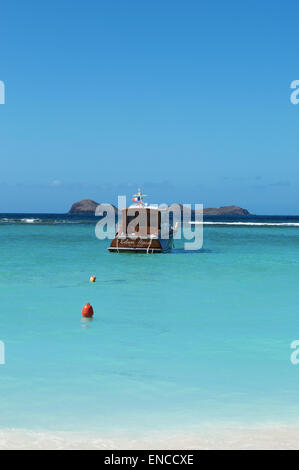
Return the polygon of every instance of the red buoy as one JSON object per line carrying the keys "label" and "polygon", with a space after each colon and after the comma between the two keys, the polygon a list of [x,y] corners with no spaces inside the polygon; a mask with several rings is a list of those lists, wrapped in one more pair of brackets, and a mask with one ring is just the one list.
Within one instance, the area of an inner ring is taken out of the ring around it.
{"label": "red buoy", "polygon": [[86,318],[92,318],[94,313],[93,308],[90,304],[91,303],[87,303],[83,308],[82,311],[82,316]]}

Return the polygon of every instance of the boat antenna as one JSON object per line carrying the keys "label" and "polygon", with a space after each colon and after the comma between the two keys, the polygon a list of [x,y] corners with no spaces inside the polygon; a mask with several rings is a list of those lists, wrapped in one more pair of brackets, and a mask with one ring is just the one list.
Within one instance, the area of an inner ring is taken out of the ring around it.
{"label": "boat antenna", "polygon": [[133,202],[136,202],[136,204],[143,205],[143,198],[148,196],[146,194],[142,194],[142,192],[141,188],[138,188],[138,192],[137,193],[133,195]]}

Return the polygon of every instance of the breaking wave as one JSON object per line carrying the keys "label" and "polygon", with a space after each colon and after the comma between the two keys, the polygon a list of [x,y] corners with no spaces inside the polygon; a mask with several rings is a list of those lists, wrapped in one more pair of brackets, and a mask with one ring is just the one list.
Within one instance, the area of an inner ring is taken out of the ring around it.
{"label": "breaking wave", "polygon": [[[263,226],[267,227],[268,226],[289,227],[299,227],[299,222],[283,222],[279,223],[273,222],[225,222],[221,221],[217,222],[213,221],[204,221],[203,224],[206,225],[214,225],[243,226]],[[193,225],[200,224],[200,222],[193,221],[189,223]]]}
{"label": "breaking wave", "polygon": [[[60,225],[65,224],[76,225],[80,224],[91,225],[95,225],[101,218],[91,214],[75,214],[77,215],[67,214],[12,214],[2,213],[0,216],[0,225],[6,224],[33,225]],[[226,216],[221,216],[221,218],[208,216],[204,216],[203,224],[209,226],[218,226],[271,227],[299,227],[299,216],[255,216],[251,218],[247,218]],[[202,222],[190,221],[189,224],[196,225]],[[189,222],[187,220],[184,224]]]}
{"label": "breaking wave", "polygon": [[29,218],[0,218],[0,224],[38,224],[49,225],[70,224],[93,224],[96,222],[94,221],[84,221],[74,220],[52,219],[43,219],[35,218],[37,219]]}

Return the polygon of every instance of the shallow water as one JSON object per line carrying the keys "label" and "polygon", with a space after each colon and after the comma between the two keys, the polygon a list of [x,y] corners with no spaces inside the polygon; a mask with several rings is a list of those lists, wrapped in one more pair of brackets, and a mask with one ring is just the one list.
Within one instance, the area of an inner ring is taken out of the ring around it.
{"label": "shallow water", "polygon": [[[204,225],[204,249],[200,252],[183,252],[183,242],[177,240],[175,250],[169,254],[157,255],[109,254],[106,249],[108,242],[96,240],[93,223],[55,224],[14,222],[2,224],[0,228],[0,297],[1,301],[0,336],[6,347],[6,364],[0,366],[0,427],[39,430],[118,432],[126,429],[143,431],[188,430],[208,424],[218,426],[233,423],[254,425],[263,422],[277,422],[291,424],[299,421],[298,387],[299,383],[299,366],[292,365],[290,343],[299,337],[298,307],[299,247],[299,229],[295,226],[258,226]],[[89,322],[82,322],[80,313],[83,306],[88,301],[94,306],[95,318]],[[95,284],[88,283],[91,274],[98,276]]]}

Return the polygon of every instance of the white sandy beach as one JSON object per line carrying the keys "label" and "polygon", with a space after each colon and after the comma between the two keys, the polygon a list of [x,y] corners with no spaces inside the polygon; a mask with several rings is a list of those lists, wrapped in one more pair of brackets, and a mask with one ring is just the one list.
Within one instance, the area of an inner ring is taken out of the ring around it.
{"label": "white sandy beach", "polygon": [[136,436],[124,432],[103,436],[92,433],[50,432],[37,432],[13,429],[0,431],[0,450],[16,449],[35,450],[71,450],[75,449],[106,450],[156,450],[165,449],[206,450],[210,449],[225,450],[248,450],[252,449],[291,450],[299,449],[298,435],[299,431],[299,425],[268,424],[254,427],[247,427],[233,426],[229,428],[216,429],[207,427],[197,432],[182,433],[168,432],[154,432]]}

